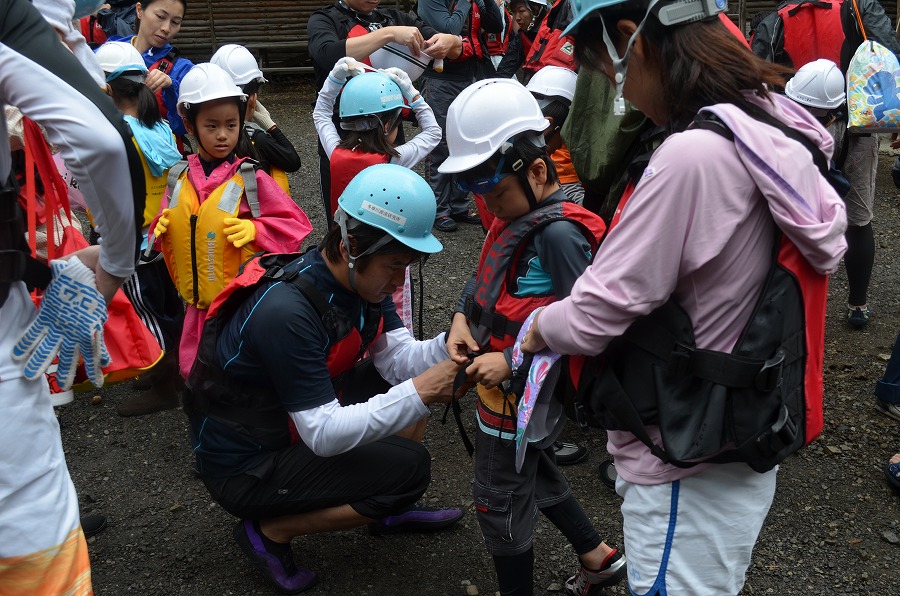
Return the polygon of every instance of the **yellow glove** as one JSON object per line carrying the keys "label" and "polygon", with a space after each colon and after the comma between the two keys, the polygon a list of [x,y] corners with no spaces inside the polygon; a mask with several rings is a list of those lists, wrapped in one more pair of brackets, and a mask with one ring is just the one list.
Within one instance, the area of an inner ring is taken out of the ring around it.
{"label": "yellow glove", "polygon": [[222,220],[227,227],[224,230],[228,241],[232,243],[236,248],[240,248],[254,240],[256,236],[256,226],[252,220],[229,217]]}
{"label": "yellow glove", "polygon": [[168,216],[170,210],[167,208],[163,209],[161,214],[157,221],[156,227],[155,227],[153,232],[156,237],[159,237],[166,233],[170,222]]}

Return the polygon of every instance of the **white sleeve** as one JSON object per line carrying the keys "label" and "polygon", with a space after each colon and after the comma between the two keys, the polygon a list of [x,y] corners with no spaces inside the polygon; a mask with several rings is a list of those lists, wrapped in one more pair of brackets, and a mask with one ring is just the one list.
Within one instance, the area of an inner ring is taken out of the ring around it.
{"label": "white sleeve", "polygon": [[432,108],[424,100],[413,109],[421,127],[421,131],[408,142],[396,148],[399,155],[391,159],[391,163],[405,167],[412,168],[428,156],[439,143],[442,136],[442,130],[436,120]]}
{"label": "white sleeve", "polygon": [[78,181],[88,207],[93,215],[96,229],[102,237],[100,264],[110,275],[127,278],[134,270],[135,262],[136,234],[132,186],[123,138],[97,106],[59,76],[4,44],[0,44],[0,101],[17,107],[28,117],[44,126],[51,142],[59,147],[61,156],[69,169]]}
{"label": "white sleeve", "polygon": [[330,77],[326,77],[325,83],[319,92],[313,113],[313,120],[318,136],[327,156],[330,158],[334,150],[339,144],[341,139],[332,119],[335,101],[342,88],[339,84],[333,81]]}
{"label": "white sleeve", "polygon": [[343,453],[353,448],[394,434],[427,416],[430,412],[419,396],[411,379],[393,387],[386,393],[375,396],[363,403],[342,406],[335,400],[315,408],[289,413],[303,442],[318,456],[327,457]]}
{"label": "white sleeve", "polygon": [[374,365],[383,378],[392,385],[417,376],[438,363],[449,358],[446,346],[445,334],[441,333],[433,339],[421,341],[415,340],[407,328],[402,327],[391,331],[383,333],[372,345],[370,349]]}

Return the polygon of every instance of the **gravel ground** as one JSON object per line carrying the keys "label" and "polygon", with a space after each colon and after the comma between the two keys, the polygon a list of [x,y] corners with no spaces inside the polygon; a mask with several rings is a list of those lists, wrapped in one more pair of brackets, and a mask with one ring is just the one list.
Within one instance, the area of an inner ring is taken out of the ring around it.
{"label": "gravel ground", "polygon": [[[900,205],[889,176],[889,157],[882,157],[875,239],[878,248],[870,298],[876,317],[866,330],[854,331],[842,324],[841,305],[847,294],[843,271],[832,277],[826,345],[826,427],[821,438],[782,466],[775,501],[757,546],[743,594],[897,594],[893,576],[900,537],[898,499],[883,480],[882,465],[900,447],[896,423],[873,410],[873,384],[881,374],[898,328],[897,262]],[[82,394],[58,412],[67,456],[84,514],[102,512],[109,517],[109,528],[89,541],[95,591],[99,594],[264,594],[273,593],[239,551],[230,535],[234,519],[215,504],[191,471],[186,419],[180,409],[137,418],[118,418],[114,406],[131,394],[130,382]],[[431,504],[465,508],[466,515],[457,527],[440,534],[370,537],[364,528],[294,540],[296,560],[320,573],[320,582],[308,594],[435,596],[496,593],[497,586],[491,562],[483,547],[470,496],[471,465],[451,418],[446,426],[439,423],[443,409],[435,409],[425,443],[433,455],[433,480],[425,498]],[[295,196],[321,234],[324,216],[318,195],[314,132],[310,116],[314,92],[307,78],[266,85],[261,99],[301,153],[303,170],[290,178]],[[425,332],[429,337],[444,329],[461,286],[473,268],[482,237],[477,226],[462,226],[457,233],[441,235],[445,250],[429,260],[425,269]],[[595,431],[583,435],[570,423],[564,437],[590,446],[588,461],[565,469],[573,489],[604,537],[609,543],[622,543],[619,498],[596,479],[597,465],[606,458],[604,433]],[[554,527],[542,520],[537,527],[535,585],[537,594],[557,594],[576,567],[576,556]],[[91,405],[91,396],[102,395],[101,405]],[[627,594],[627,588],[610,589],[609,594]],[[473,412],[471,399],[464,406],[466,414]]]}

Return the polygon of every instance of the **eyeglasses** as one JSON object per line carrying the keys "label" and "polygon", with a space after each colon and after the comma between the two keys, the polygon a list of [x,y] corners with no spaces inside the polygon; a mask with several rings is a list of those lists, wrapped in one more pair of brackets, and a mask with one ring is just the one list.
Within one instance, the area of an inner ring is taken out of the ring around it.
{"label": "eyeglasses", "polygon": [[502,156],[492,176],[487,178],[463,178],[461,177],[457,179],[457,185],[463,192],[471,192],[475,194],[484,194],[494,189],[501,180],[510,175],[509,173],[500,173],[505,164],[506,156]]}

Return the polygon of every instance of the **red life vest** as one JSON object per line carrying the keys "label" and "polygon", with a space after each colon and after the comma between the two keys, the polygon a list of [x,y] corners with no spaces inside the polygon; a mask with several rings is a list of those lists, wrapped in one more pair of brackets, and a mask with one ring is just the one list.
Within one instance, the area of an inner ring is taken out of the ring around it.
{"label": "red life vest", "polygon": [[510,13],[503,7],[502,17],[504,21],[504,27],[502,33],[486,33],[486,47],[489,56],[503,56],[507,51],[512,29],[511,25],[512,21]]}
{"label": "red life vest", "polygon": [[572,14],[569,0],[557,0],[541,23],[536,36],[529,50],[522,68],[533,74],[545,66],[553,65],[563,67],[575,72],[576,68],[574,53],[574,37],[560,35],[572,20]]}
{"label": "red life vest", "polygon": [[[178,58],[176,50],[172,49],[169,53],[152,64],[148,69],[150,71],[159,70],[168,75],[170,73],[175,62]],[[161,117],[164,121],[167,119],[168,109],[165,104],[162,97],[162,88],[155,93]]]}
{"label": "red life vest", "polygon": [[383,331],[383,321],[380,305],[367,303],[363,314],[364,326],[360,329],[339,309],[328,302],[307,278],[289,265],[303,255],[295,254],[266,254],[255,257],[246,263],[241,271],[211,303],[202,333],[197,359],[189,375],[183,401],[186,413],[190,416],[201,415],[212,416],[223,423],[240,425],[266,448],[277,450],[299,441],[299,436],[289,415],[270,391],[237,384],[215,365],[213,356],[222,329],[239,307],[262,285],[281,282],[293,284],[315,308],[329,336],[329,348],[326,361],[332,381],[355,366]]}
{"label": "red life vest", "polygon": [[351,180],[360,172],[368,166],[390,162],[390,156],[384,154],[372,153],[337,147],[333,152],[330,158],[330,171],[331,183],[330,206],[332,216],[338,207],[338,199]]}
{"label": "red life vest", "polygon": [[794,68],[798,69],[804,65],[817,59],[826,58],[841,67],[841,50],[845,37],[841,19],[841,7],[844,0],[833,0],[829,2],[809,1],[788,4],[777,11],[784,25],[784,50],[790,59]]}
{"label": "red life vest", "polygon": [[517,266],[522,252],[532,238],[543,226],[556,221],[570,221],[578,227],[591,246],[591,251],[595,251],[606,229],[605,223],[599,216],[574,203],[564,201],[539,207],[509,223],[495,219],[486,237],[480,257],[475,292],[466,302],[465,311],[473,337],[480,346],[499,351],[513,345],[523,322],[534,309],[557,301],[556,295],[538,296],[514,296],[508,290],[518,276]]}
{"label": "red life vest", "polygon": [[85,40],[92,49],[98,47],[107,41],[107,36],[95,15],[89,15],[89,16],[81,18],[79,23],[81,33]]}

